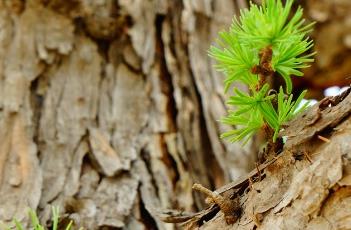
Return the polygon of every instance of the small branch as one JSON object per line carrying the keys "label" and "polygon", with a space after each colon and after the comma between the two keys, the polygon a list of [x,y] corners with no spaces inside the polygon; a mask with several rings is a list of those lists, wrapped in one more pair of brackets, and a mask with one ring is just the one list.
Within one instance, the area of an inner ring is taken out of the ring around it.
{"label": "small branch", "polygon": [[211,200],[212,201],[219,206],[220,209],[223,213],[227,224],[231,224],[235,223],[238,218],[238,211],[240,211],[240,205],[237,198],[233,200],[228,197],[225,197],[221,195],[217,192],[215,191],[213,192],[200,184],[194,184],[192,188],[204,194],[208,197],[207,201]]}
{"label": "small branch", "polygon": [[329,139],[320,135],[316,136],[319,137],[317,138],[327,143],[331,142],[330,141]]}
{"label": "small branch", "polygon": [[[256,91],[259,91],[263,86],[266,82],[268,78],[274,74],[274,71],[271,64],[273,53],[272,46],[269,45],[261,50],[259,53],[259,59],[260,57],[259,65],[254,66],[251,70],[252,74],[257,74],[259,77],[259,81],[257,86],[256,87]],[[267,148],[267,152],[270,152],[271,148],[275,149],[275,145],[272,141],[274,133],[274,131],[269,125],[265,123],[263,127],[264,132],[265,130],[267,140],[268,142]]]}

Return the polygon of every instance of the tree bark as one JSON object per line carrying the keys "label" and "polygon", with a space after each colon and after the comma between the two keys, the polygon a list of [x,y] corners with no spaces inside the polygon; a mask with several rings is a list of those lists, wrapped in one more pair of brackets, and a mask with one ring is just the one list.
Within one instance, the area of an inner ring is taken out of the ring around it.
{"label": "tree bark", "polygon": [[[188,221],[184,215],[182,222],[186,222],[187,229],[202,229],[206,230],[217,229],[278,229],[282,230],[289,229],[349,229],[351,225],[351,141],[351,87],[340,96],[323,100],[290,122],[281,135],[287,138],[283,151],[273,159],[260,167],[239,183],[232,183],[218,189],[211,196],[211,191],[204,191],[211,198],[217,203],[196,214],[192,214]],[[168,216],[169,220],[180,218],[182,214],[175,216]]]}
{"label": "tree bark", "polygon": [[216,121],[225,113],[222,79],[213,69],[206,52],[219,29],[229,26],[233,15],[247,2],[209,1],[163,1],[125,0],[79,1],[0,0],[0,220],[8,224],[14,217],[23,222],[28,221],[27,208],[35,209],[44,223],[49,221],[51,206],[58,206],[64,219],[73,219],[76,225],[91,229],[111,228],[138,229],[174,229],[173,225],[165,224],[158,220],[155,210],[175,207],[189,211],[202,207],[202,199],[191,191],[194,181],[209,187],[217,187],[248,172],[255,158],[248,150],[221,141],[218,136],[226,128]]}
{"label": "tree bark", "polygon": [[[216,121],[226,112],[222,83],[223,77],[213,69],[213,62],[207,56],[207,50],[219,31],[228,27],[234,14],[238,14],[240,8],[247,7],[247,1],[207,0],[134,0],[67,1],[53,0],[0,0],[0,220],[8,224],[14,217],[23,222],[28,222],[27,209],[31,208],[37,211],[42,222],[49,222],[51,205],[59,206],[64,219],[73,219],[76,225],[91,229],[113,228],[132,229],[175,229],[175,225],[165,224],[159,220],[156,210],[172,208],[194,211],[203,207],[202,197],[191,191],[192,184],[196,182],[210,188],[215,188],[244,175],[253,168],[256,154],[248,144],[244,149],[240,144],[230,144],[219,139],[219,134],[228,129]],[[337,76],[347,72],[349,64],[345,63]],[[349,41],[347,32],[342,33],[346,47]],[[339,20],[348,25],[345,16],[334,19]],[[330,57],[340,53],[340,49]]]}

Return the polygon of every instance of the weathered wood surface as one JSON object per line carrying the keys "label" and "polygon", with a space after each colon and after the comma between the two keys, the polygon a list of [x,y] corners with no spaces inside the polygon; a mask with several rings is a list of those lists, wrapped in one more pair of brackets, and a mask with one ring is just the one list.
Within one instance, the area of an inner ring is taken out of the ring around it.
{"label": "weathered wood surface", "polygon": [[[120,227],[126,229],[172,229],[176,227],[159,222],[154,209],[176,208],[192,211],[202,207],[202,199],[191,191],[192,183],[197,182],[209,187],[218,187],[245,174],[252,168],[256,156],[249,151],[250,145],[243,149],[237,144],[227,144],[218,138],[219,134],[228,128],[216,122],[225,112],[222,78],[212,67],[213,62],[207,57],[206,51],[220,29],[227,28],[234,14],[247,5],[247,0],[228,1],[224,0],[155,0],[151,1],[105,0],[94,1],[26,0],[0,0],[0,220],[6,223],[14,217],[20,220],[27,220],[27,207],[36,209],[44,222],[48,220],[51,205],[59,206],[65,218],[75,219],[77,225],[95,229],[106,227]],[[345,29],[345,45],[350,43]],[[349,65],[344,64],[342,69],[346,72]],[[350,4],[347,0],[336,4]]]}
{"label": "weathered wood surface", "polygon": [[[303,229],[351,229],[351,176],[350,172],[351,162],[351,94],[347,91],[348,96],[338,103],[330,106],[322,101],[291,122],[282,135],[286,135],[287,139],[283,152],[259,174],[265,175],[261,181],[251,177],[256,183],[239,184],[230,184],[217,190],[217,194],[236,189],[244,186],[245,192],[240,193],[240,214],[236,222],[232,224],[227,224],[224,218],[224,213],[217,209],[217,214],[204,218],[201,212],[201,218],[194,218],[188,222],[188,229]],[[209,208],[202,212],[209,212]],[[314,117],[313,122],[309,122]]]}
{"label": "weathered wood surface", "polygon": [[171,229],[175,227],[160,222],[155,215],[156,209],[176,207],[190,211],[202,206],[201,197],[192,193],[191,186],[195,181],[211,187],[220,185],[244,174],[250,169],[254,157],[246,150],[223,142],[217,137],[225,128],[216,121],[225,113],[221,76],[214,72],[206,52],[219,29],[227,26],[238,9],[246,5],[244,1],[233,2],[221,1],[143,1],[112,0],[92,1],[14,1],[0,0],[0,205],[0,220],[6,223],[15,218],[26,221],[28,207],[38,211],[42,222],[50,219],[50,205],[59,206],[64,217],[74,219],[77,225],[92,229],[107,227],[118,227],[128,229]]}

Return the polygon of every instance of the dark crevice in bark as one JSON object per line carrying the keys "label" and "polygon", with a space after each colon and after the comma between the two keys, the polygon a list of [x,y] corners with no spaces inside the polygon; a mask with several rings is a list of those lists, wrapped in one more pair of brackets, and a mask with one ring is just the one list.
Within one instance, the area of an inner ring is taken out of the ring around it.
{"label": "dark crevice in bark", "polygon": [[[103,63],[99,64],[101,65],[100,73],[100,77],[98,81],[98,91],[100,95],[102,92],[102,85],[104,81],[106,78],[106,68],[103,68]],[[97,99],[96,104],[96,113],[94,119],[96,127],[100,127],[102,125],[98,122],[100,121],[99,116],[100,112],[101,100],[99,99]]]}
{"label": "dark crevice in bark", "polygon": [[220,166],[215,156],[212,148],[211,141],[209,137],[206,123],[205,119],[203,115],[204,114],[202,110],[201,110],[200,114],[202,114],[202,116],[200,116],[200,125],[202,137],[202,145],[205,163],[206,165],[210,165],[210,167],[208,167],[208,175],[210,183],[211,189],[215,189],[216,187],[216,180],[218,180],[218,178],[223,178],[224,176],[223,171]]}
{"label": "dark crevice in bark", "polygon": [[153,174],[150,162],[151,162],[151,158],[150,154],[147,149],[143,148],[140,151],[140,156],[143,161],[145,164],[147,170],[150,175],[151,181],[151,183],[155,190],[155,195],[156,193],[158,198],[159,196],[159,189],[157,185],[157,183]]}
{"label": "dark crevice in bark", "polygon": [[[145,207],[145,205],[142,199],[140,197],[140,212],[142,220],[145,226],[145,229],[152,230],[157,230],[157,224],[153,217],[151,215]],[[140,192],[139,193],[140,195]]]}
{"label": "dark crevice in bark", "polygon": [[44,76],[39,76],[31,82],[30,89],[31,94],[30,97],[30,102],[32,110],[33,116],[32,114],[33,126],[34,126],[33,131],[34,131],[33,138],[34,142],[37,143],[39,142],[39,130],[40,120],[42,109],[44,102],[44,96],[40,93],[38,92],[39,84],[42,79],[40,78]]}
{"label": "dark crevice in bark", "polygon": [[172,181],[174,188],[177,182],[180,178],[176,161],[174,159],[170,153],[169,153],[167,145],[165,141],[164,136],[165,135],[161,134],[161,140],[162,150],[163,154],[161,159],[168,168],[170,170],[166,171],[170,174],[170,177]]}
{"label": "dark crevice in bark", "polygon": [[[108,53],[110,46],[111,43],[108,41],[107,41],[100,39],[94,39],[95,43],[96,45],[97,43],[98,51],[101,57],[103,57],[103,59],[107,62],[109,62],[109,57]],[[93,39],[92,36],[91,39]]]}
{"label": "dark crevice in bark", "polygon": [[163,21],[165,20],[165,16],[163,15],[157,15],[156,18],[155,22],[156,34],[156,58],[160,63],[160,76],[162,85],[161,86],[162,92],[166,95],[169,100],[167,104],[167,111],[168,115],[171,119],[171,132],[176,132],[177,127],[176,124],[177,116],[178,112],[176,107],[176,103],[174,97],[174,87],[172,81],[172,77],[169,71],[168,70],[165,58],[165,54],[164,45],[162,38],[162,31]]}
{"label": "dark crevice in bark", "polygon": [[[194,87],[194,91],[198,102],[199,119],[200,123],[201,143],[203,158],[205,165],[211,165],[205,169],[208,169],[207,173],[210,185],[210,189],[215,189],[216,182],[215,184],[216,179],[224,177],[224,173],[219,164],[213,151],[213,149],[209,135],[208,129],[205,118],[206,112],[203,103],[203,99],[201,95],[200,90],[198,87],[194,74],[191,68],[190,60],[188,60],[188,64],[190,68],[190,75],[189,77]],[[202,25],[209,25],[209,18],[201,14],[195,14],[201,18],[197,20],[204,20]],[[187,47],[186,52],[189,58],[189,47]],[[208,28],[206,29],[209,31],[211,30]],[[210,35],[210,32],[206,33]]]}

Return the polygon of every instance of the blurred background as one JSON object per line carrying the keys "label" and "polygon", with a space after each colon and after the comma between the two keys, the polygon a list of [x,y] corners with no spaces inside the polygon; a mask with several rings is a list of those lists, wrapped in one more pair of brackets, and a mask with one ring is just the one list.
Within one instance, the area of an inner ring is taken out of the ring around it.
{"label": "blurred background", "polygon": [[[223,90],[223,76],[214,70],[213,61],[208,58],[207,51],[219,31],[228,28],[234,15],[238,14],[240,9],[248,6],[247,0],[74,0],[70,1],[50,0],[0,0],[0,220],[7,223],[15,217],[26,222],[28,206],[36,210],[42,222],[49,222],[51,205],[59,206],[64,220],[73,219],[77,225],[90,229],[176,229],[173,225],[161,223],[157,217],[157,212],[170,207],[192,212],[204,206],[202,198],[191,190],[192,184],[196,182],[213,189],[244,175],[253,168],[257,157],[253,143],[243,147],[239,144],[231,144],[219,139],[219,135],[230,128],[217,122],[226,112]],[[316,21],[315,29],[311,36],[315,42],[316,60],[302,78],[294,78],[295,91],[308,90],[308,98],[323,99],[325,89],[334,86],[342,87],[350,85],[351,73],[351,0],[296,0],[296,5],[304,6],[306,21]]]}

